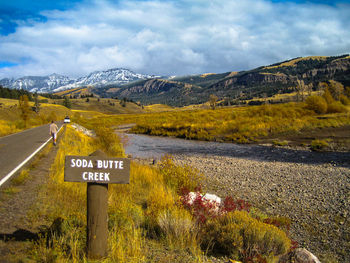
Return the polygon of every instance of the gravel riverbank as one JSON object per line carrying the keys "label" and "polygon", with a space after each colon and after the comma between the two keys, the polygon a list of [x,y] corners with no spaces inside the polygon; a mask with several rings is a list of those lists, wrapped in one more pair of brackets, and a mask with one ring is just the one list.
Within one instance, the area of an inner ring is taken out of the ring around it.
{"label": "gravel riverbank", "polygon": [[226,143],[191,141],[165,137],[126,134],[129,143],[126,147],[126,153],[138,158],[151,160],[160,158],[166,154],[171,154],[178,163],[190,165],[200,170],[206,176],[206,184],[208,191],[223,197],[230,195],[237,199],[243,199],[248,201],[270,215],[288,216],[292,221],[291,237],[304,247],[317,255],[322,262],[350,262],[350,222],[349,218],[350,208],[350,152],[313,152],[304,147],[276,147],[269,145],[241,145]]}
{"label": "gravel riverbank", "polygon": [[338,166],[334,163],[306,163],[254,160],[244,158],[199,154],[190,155],[186,154],[175,154],[174,159],[180,164],[187,164],[200,170],[206,176],[206,187],[209,191],[222,197],[230,195],[238,199],[245,199],[268,214],[286,216],[292,219],[291,238],[297,241],[301,247],[305,247],[316,255],[323,262],[350,262],[350,223],[349,219],[350,207],[350,166]]}

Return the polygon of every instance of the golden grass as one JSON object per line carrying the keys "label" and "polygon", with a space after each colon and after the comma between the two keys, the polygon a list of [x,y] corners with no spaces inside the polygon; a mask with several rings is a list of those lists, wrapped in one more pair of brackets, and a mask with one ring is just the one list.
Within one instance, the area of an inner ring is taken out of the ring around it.
{"label": "golden grass", "polygon": [[232,77],[238,74],[238,72],[232,72],[226,77]]}
{"label": "golden grass", "polygon": [[[30,128],[42,125],[48,123],[52,121],[63,120],[65,116],[69,116],[72,115],[71,110],[70,110],[63,106],[58,104],[54,104],[42,103],[40,106],[40,110],[38,114],[33,111],[30,111],[28,122],[26,124],[22,119],[20,114],[20,110],[18,106],[18,100],[8,99],[0,99],[0,103],[2,103],[0,110],[0,136],[3,136],[21,131]],[[34,106],[34,102],[29,102],[30,107]]]}
{"label": "golden grass", "polygon": [[[102,113],[107,114],[122,114],[139,113],[143,113],[144,111],[141,106],[131,102],[126,102],[125,107],[121,106],[120,100],[113,99],[99,98],[88,98],[89,101],[87,101],[87,98],[80,98],[78,99],[70,99],[72,107],[72,110],[93,111]],[[57,103],[61,103],[60,101]]]}
{"label": "golden grass", "polygon": [[[142,262],[145,257],[144,244],[145,240],[144,232],[148,230],[144,228],[145,222],[152,228],[157,222],[151,219],[163,209],[168,209],[175,206],[176,194],[164,183],[163,175],[156,169],[132,163],[130,185],[110,185],[109,190],[109,255],[105,262]],[[45,242],[39,242],[34,249],[32,256],[35,260],[44,260],[55,254],[58,261],[65,261],[71,258],[72,262],[78,262],[85,261],[84,248],[84,237],[86,221],[86,211],[85,202],[86,185],[81,183],[67,183],[63,181],[64,173],[64,156],[69,155],[88,155],[101,146],[95,140],[75,131],[68,126],[64,137],[61,141],[55,162],[51,168],[50,179],[47,189],[43,196],[49,193],[49,198],[45,198],[44,210],[40,208],[41,213],[52,222],[57,218],[63,218],[67,229],[61,237],[55,237],[53,241],[56,247],[47,248]],[[142,207],[144,203],[148,204],[146,211]],[[70,252],[65,251],[64,247],[70,247]],[[43,254],[38,251],[45,251]]]}
{"label": "golden grass", "polygon": [[338,127],[350,124],[350,121],[346,113],[331,115],[333,117],[322,119],[318,118],[313,112],[306,109],[303,103],[288,103],[290,104],[270,105],[256,106],[236,108],[222,108],[215,110],[199,110],[162,113],[140,116],[137,120],[134,116],[133,122],[138,125],[132,128],[132,132],[163,136],[173,136],[181,138],[201,140],[231,141],[235,142],[244,143],[255,141],[262,137],[280,134],[280,133],[297,132],[303,129],[309,129],[327,127]]}
{"label": "golden grass", "polygon": [[80,110],[71,110],[73,114],[73,116],[77,114],[81,115],[84,118],[91,119],[89,118],[100,117],[108,117],[108,114],[103,113],[96,111]]}
{"label": "golden grass", "polygon": [[[203,262],[203,255],[200,238],[206,235],[202,226],[197,224],[192,214],[180,205],[179,188],[184,187],[191,191],[198,186],[201,177],[198,172],[189,167],[177,167],[170,158],[166,158],[156,167],[146,166],[131,162],[130,185],[109,184],[108,211],[109,216],[108,225],[109,230],[108,245],[108,257],[100,262],[157,262],[152,260],[167,254],[182,255],[176,262],[182,262],[182,258],[189,259],[185,262]],[[32,245],[31,253],[26,257],[36,262],[88,262],[85,254],[86,236],[86,184],[64,182],[64,159],[66,155],[78,155],[85,156],[106,145],[100,141],[108,140],[100,138],[96,140],[76,131],[68,124],[65,133],[61,140],[55,161],[50,170],[50,175],[48,183],[39,196],[41,201],[37,205],[36,215],[31,216],[33,221],[39,218],[47,218],[48,224],[52,222],[59,223],[59,231],[49,237],[44,236]],[[120,148],[111,155],[123,155],[121,146],[118,139],[112,136],[107,143]],[[100,133],[100,137],[111,137],[106,133]],[[249,215],[244,215],[247,219],[252,220]],[[107,132],[107,127],[101,127]],[[215,230],[220,231],[217,225]],[[265,230],[270,226],[265,226]],[[256,229],[251,230],[256,233]],[[263,226],[261,222],[259,226]]]}
{"label": "golden grass", "polygon": [[0,99],[0,105],[1,103],[3,107],[18,105],[18,100],[11,99],[1,98]]}
{"label": "golden grass", "polygon": [[25,169],[21,171],[19,175],[11,180],[11,183],[16,186],[23,184],[29,177],[29,169]]}
{"label": "golden grass", "polygon": [[[270,97],[264,98],[254,98],[245,102],[249,103],[251,101],[266,101],[279,102],[284,101],[282,102],[295,101],[295,99],[298,95],[297,92],[290,92],[292,93],[288,93],[276,94]],[[310,96],[317,95],[322,95],[323,92],[321,91],[311,91],[311,92],[307,94],[307,96],[312,95]],[[300,97],[300,94],[299,95]],[[305,95],[306,97],[306,94]]]}
{"label": "golden grass", "polygon": [[58,92],[54,93],[55,95],[62,96],[69,95],[82,92],[86,92],[87,90],[87,88],[83,88],[79,87],[80,88],[75,88],[71,89]]}
{"label": "golden grass", "polygon": [[103,117],[99,116],[93,117],[88,121],[80,120],[81,124],[91,129],[100,125],[104,125],[115,128],[120,125],[127,124],[137,124],[132,129],[133,132],[160,136],[173,136],[181,138],[200,140],[221,141],[228,141],[242,143],[253,142],[267,136],[274,136],[283,133],[299,132],[304,129],[311,129],[327,127],[337,127],[350,125],[349,112],[332,114],[328,114],[321,118],[312,111],[307,109],[305,103],[289,103],[285,104],[279,104],[255,106],[243,107],[227,107],[214,110],[205,109],[177,110],[166,112],[156,112],[145,114],[137,114],[111,115]]}
{"label": "golden grass", "polygon": [[151,104],[153,105],[144,106],[144,109],[148,112],[152,112],[150,113],[156,112],[171,111],[177,109],[174,107],[163,104]]}
{"label": "golden grass", "polygon": [[215,75],[215,73],[205,73],[203,74],[199,77],[206,78],[207,76],[214,75]]}
{"label": "golden grass", "polygon": [[0,120],[0,137],[3,136],[7,135],[21,131],[21,129],[17,128],[15,124],[12,121]]}
{"label": "golden grass", "polygon": [[144,133],[152,135],[173,136],[190,139],[243,142],[255,141],[262,137],[273,136],[283,133],[297,132],[306,129],[311,129],[327,127],[338,127],[350,124],[349,116],[349,112],[334,114],[327,114],[325,118],[320,118],[314,112],[307,109],[304,103],[289,103],[285,104],[255,106],[247,107],[221,108],[214,111],[210,110],[200,110],[180,111],[164,113],[160,113],[148,116],[144,115],[137,118],[133,117],[133,122],[138,124],[132,131],[139,133]]}

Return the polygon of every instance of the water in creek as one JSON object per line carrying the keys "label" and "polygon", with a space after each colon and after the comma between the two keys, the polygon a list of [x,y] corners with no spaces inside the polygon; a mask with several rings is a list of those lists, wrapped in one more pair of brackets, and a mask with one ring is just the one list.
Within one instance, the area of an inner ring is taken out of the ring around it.
{"label": "water in creek", "polygon": [[122,134],[127,138],[127,142],[124,146],[126,154],[130,155],[135,158],[148,158],[159,159],[166,154],[175,155],[179,154],[190,155],[196,154],[222,156],[242,158],[269,161],[277,161],[288,162],[321,164],[324,163],[333,163],[334,165],[349,166],[350,154],[349,152],[313,152],[309,150],[297,150],[288,148],[248,144],[249,145],[244,145],[229,143],[209,142],[189,140],[175,138],[130,134]]}
{"label": "water in creek", "polygon": [[234,152],[236,153],[239,152],[242,154],[248,151],[252,146],[232,144],[230,143],[206,142],[202,141],[187,140],[175,138],[152,136],[141,135],[131,134],[124,134],[127,138],[127,143],[124,147],[126,153],[138,158],[160,158],[167,154],[210,154],[217,155],[228,154]]}

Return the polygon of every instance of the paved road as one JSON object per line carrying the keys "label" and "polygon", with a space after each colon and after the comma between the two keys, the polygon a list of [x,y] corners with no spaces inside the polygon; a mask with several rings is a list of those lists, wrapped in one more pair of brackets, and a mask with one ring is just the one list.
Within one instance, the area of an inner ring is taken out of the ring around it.
{"label": "paved road", "polygon": [[[3,179],[9,175],[12,171],[22,163],[39,148],[44,144],[50,139],[49,130],[49,124],[27,130],[14,134],[0,138],[0,186],[6,182]],[[63,125],[63,122],[56,122],[59,128]]]}

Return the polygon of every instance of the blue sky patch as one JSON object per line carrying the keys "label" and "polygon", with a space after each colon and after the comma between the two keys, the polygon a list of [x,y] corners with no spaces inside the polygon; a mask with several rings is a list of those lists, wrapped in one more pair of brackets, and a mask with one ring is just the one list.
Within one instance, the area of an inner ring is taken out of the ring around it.
{"label": "blue sky patch", "polygon": [[19,64],[15,63],[14,63],[6,61],[0,61],[0,68],[11,67],[17,66]]}

